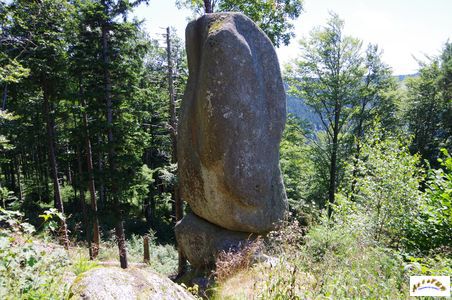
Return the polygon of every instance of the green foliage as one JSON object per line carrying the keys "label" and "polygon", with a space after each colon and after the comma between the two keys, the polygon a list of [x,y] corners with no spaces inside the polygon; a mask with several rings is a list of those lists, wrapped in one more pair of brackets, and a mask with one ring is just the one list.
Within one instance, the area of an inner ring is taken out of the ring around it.
{"label": "green foliage", "polygon": [[[11,121],[17,119],[15,115],[4,110],[0,110],[0,126],[4,126],[7,121]],[[2,153],[8,150],[10,150],[14,149],[14,147],[10,142],[4,135],[0,134],[0,153]],[[3,157],[0,158],[0,163],[7,160]]]}
{"label": "green foliage", "polygon": [[44,211],[44,213],[40,215],[39,214],[39,218],[42,218],[43,220],[41,227],[46,231],[51,234],[57,234],[60,227],[59,227],[60,222],[66,220],[66,218],[63,213],[59,212],[56,208],[51,208],[48,210]]}
{"label": "green foliage", "polygon": [[[35,232],[35,227],[23,221],[23,214],[16,211],[11,211],[0,208],[0,249],[0,299],[64,299],[67,295],[68,289],[71,282],[71,278],[98,266],[98,261],[90,261],[86,255],[81,254],[80,249],[74,248],[68,253],[60,246],[54,244],[51,240],[43,241],[31,235]],[[162,274],[173,274],[177,268],[177,250],[171,245],[157,245],[151,232],[150,252],[151,256],[150,267]],[[134,235],[127,241],[131,262],[142,262],[143,256],[143,244],[141,236]],[[102,249],[100,259],[110,260],[118,255],[116,243],[113,239],[101,244]],[[59,212],[54,209],[49,209],[40,215],[45,224],[51,224],[53,219],[57,219],[61,217]]]}
{"label": "green foliage", "polygon": [[271,246],[276,249],[277,261],[270,267],[265,264],[258,264],[245,273],[238,274],[239,281],[237,286],[232,285],[237,282],[232,278],[217,289],[221,298],[225,290],[236,289],[235,294],[242,292],[244,288],[249,289],[245,295],[259,299],[405,299],[409,296],[408,274],[405,270],[411,269],[405,264],[402,256],[395,251],[376,245],[373,241],[368,239],[359,228],[349,227],[331,222],[324,216],[321,223],[312,227],[304,238],[300,234],[300,230],[290,226],[276,234],[276,239],[270,238]]}
{"label": "green foliage", "polygon": [[[308,143],[308,148],[309,160],[311,161],[313,169],[312,180],[309,186],[309,193],[307,196],[310,202],[315,202],[319,209],[325,209],[328,204],[328,199],[330,180],[330,170],[332,146],[331,140],[324,131],[317,131],[314,137],[311,137]],[[346,143],[339,143],[337,149],[339,159],[337,162],[337,175],[336,173],[337,182],[341,182],[343,177],[343,165],[349,155],[348,149]],[[339,140],[343,139],[341,133]]]}
{"label": "green foliage", "polygon": [[349,228],[326,222],[308,233],[305,246],[307,259],[305,270],[312,269],[319,283],[318,292],[326,297],[337,298],[399,298],[406,297],[408,290],[406,279],[403,273],[403,263],[401,257],[394,252],[390,250],[369,244],[359,231],[354,228]]}
{"label": "green foliage", "polygon": [[5,208],[7,207],[7,203],[9,204],[17,199],[14,194],[14,192],[9,190],[5,187],[0,187],[0,203],[3,208]]}
{"label": "green foliage", "polygon": [[289,209],[298,215],[302,212],[308,213],[314,215],[315,208],[311,198],[312,188],[315,184],[313,164],[310,158],[310,147],[307,145],[305,136],[307,133],[306,125],[294,116],[289,115],[280,145],[280,162],[289,203]]}
{"label": "green foliage", "polygon": [[383,138],[382,133],[377,130],[363,142],[360,156],[347,165],[345,179],[337,198],[337,205],[335,209],[335,221],[339,224],[361,230],[369,239],[416,254],[426,254],[430,250],[448,252],[447,248],[451,243],[450,231],[451,225],[451,159],[449,154],[444,150],[445,159],[440,161],[445,169],[429,169],[426,177],[420,165],[420,155],[411,155],[408,148],[409,139],[401,137],[389,137]]}
{"label": "green foliage", "polygon": [[[99,203],[99,213],[106,215],[113,211],[114,198],[119,198],[120,208],[134,217],[141,215],[148,203],[155,199],[157,209],[153,211],[153,227],[159,227],[159,212],[165,217],[164,224],[170,213],[166,204],[166,194],[172,187],[172,183],[163,186],[155,169],[168,167],[171,155],[170,131],[167,124],[168,115],[167,110],[168,103],[166,53],[155,40],[151,41],[142,29],[139,21],[126,17],[130,9],[143,1],[42,1],[34,2],[16,0],[3,4],[0,11],[2,36],[7,42],[0,45],[1,65],[15,61],[23,74],[15,80],[8,83],[4,104],[15,115],[14,120],[5,111],[1,110],[0,163],[0,183],[14,193],[29,216],[36,214],[34,208],[50,203],[53,193],[49,171],[47,122],[50,118],[53,135],[62,198],[75,218],[73,224],[80,223],[83,215],[78,197],[81,189],[87,196],[86,137],[90,139],[95,182]],[[178,99],[182,94],[186,78],[186,65],[182,42],[172,35],[173,49],[171,56],[177,74],[174,79]],[[112,103],[112,124],[108,124],[105,109],[107,92],[105,73],[106,69],[110,76]],[[49,98],[50,114],[43,112],[43,101],[45,94]],[[107,49],[103,49],[102,28],[108,29]],[[112,128],[114,140],[107,142],[108,128]],[[114,148],[114,161],[110,162],[107,152]],[[109,62],[105,64],[103,50],[107,51]],[[83,125],[82,113],[87,115],[87,126]],[[25,76],[25,69],[30,71],[30,76]]]}
{"label": "green foliage", "polygon": [[13,60],[7,59],[7,63],[3,63],[4,59],[2,59],[3,54],[0,54],[0,65],[1,63],[0,72],[0,83],[16,83],[20,81],[20,79],[29,76],[30,70],[26,68],[23,67],[17,60]]}
{"label": "green foliage", "polygon": [[[322,146],[319,150],[321,157],[317,162],[326,162],[320,169],[329,169],[327,177],[324,181],[327,185],[328,204],[334,203],[334,195],[340,176],[344,155],[340,155],[345,141],[347,129],[352,115],[358,102],[359,88],[364,75],[363,60],[361,56],[361,41],[343,34],[344,23],[337,15],[332,13],[327,25],[321,28],[317,28],[312,31],[309,38],[301,41],[301,55],[294,63],[286,67],[286,77],[289,83],[289,93],[303,100],[318,116],[322,125],[322,131],[318,136],[321,143],[316,144]],[[325,205],[325,194],[318,202]]]}
{"label": "green foliage", "polygon": [[148,195],[149,191],[149,186],[154,182],[153,177],[153,171],[149,169],[148,165],[142,165],[141,169],[137,172],[134,178],[134,183],[130,185],[130,187],[126,190],[124,194],[123,199],[127,199],[127,203],[135,207],[139,207],[144,202]]}
{"label": "green foliage", "polygon": [[20,220],[22,216],[20,213],[8,211],[0,209],[0,223],[6,222],[10,227],[0,229],[0,298],[5,299],[61,299],[65,297],[68,287],[66,282],[64,282],[64,274],[68,269],[69,262],[67,254],[62,247],[50,244],[43,244],[33,240],[30,235],[34,230],[33,226]]}
{"label": "green foliage", "polygon": [[97,267],[98,265],[99,264],[95,261],[89,260],[88,258],[81,256],[83,255],[78,255],[80,256],[75,260],[72,263],[72,269],[75,275],[77,276],[87,271]]}
{"label": "green foliage", "polygon": [[[255,22],[267,35],[276,47],[283,45],[287,46],[295,35],[293,31],[294,27],[290,22],[300,16],[303,6],[303,1],[299,0],[255,0],[251,1],[235,0],[213,0],[212,7],[214,12],[234,11],[243,13]],[[204,1],[200,0],[177,0],[175,4],[179,7],[186,7],[193,10],[198,15],[203,13]]]}
{"label": "green foliage", "polygon": [[[107,236],[116,197],[126,220],[126,230],[135,229],[127,240],[130,262],[143,262],[142,234],[151,227],[150,266],[161,273],[173,274],[177,266],[177,252],[172,244],[161,245],[162,241],[174,243],[171,193],[177,181],[177,165],[172,160],[171,129],[169,125],[167,68],[166,53],[157,40],[146,37],[139,21],[128,19],[129,10],[142,1],[109,0],[103,1],[87,0],[79,1],[51,0],[34,1],[14,0],[0,3],[0,80],[3,96],[0,114],[0,298],[59,299],[66,296],[65,275],[69,272],[79,274],[97,266],[82,254],[72,258],[52,241],[64,216],[55,209],[48,209],[53,195],[46,133],[47,121],[53,131],[62,197],[68,206],[75,232],[79,232],[82,211],[89,220],[90,206],[82,209],[79,195],[88,189],[85,141],[90,138],[102,233]],[[389,68],[381,60],[381,51],[372,44],[363,52],[360,40],[343,35],[343,23],[334,13],[326,26],[315,30],[302,44],[300,59],[287,69],[292,92],[303,99],[318,116],[323,127],[320,131],[307,132],[305,123],[289,116],[281,144],[281,167],[295,225],[309,218],[321,223],[311,227],[307,235],[305,227],[290,226],[278,235],[270,237],[276,244],[268,250],[281,261],[269,269],[260,265],[250,272],[254,279],[263,279],[254,286],[254,294],[266,299],[327,298],[407,298],[407,275],[450,274],[450,254],[452,218],[452,199],[451,119],[452,45],[446,42],[442,55],[421,66],[420,76],[407,82],[406,104],[401,101]],[[220,0],[213,1],[219,11],[241,11],[257,22],[277,46],[290,43],[293,28],[289,21],[298,17],[302,9],[300,0],[245,1]],[[188,76],[182,41],[171,35],[177,107]],[[336,189],[331,180],[340,185],[333,216],[329,221],[317,210],[326,206],[327,195]],[[116,260],[118,255],[112,232],[101,245],[100,260]],[[24,220],[22,211],[40,220],[40,240],[32,236],[36,229]],[[180,0],[179,5],[202,8],[203,0]],[[422,157],[431,163],[425,175],[420,166]],[[105,112],[109,96],[112,104],[112,119]],[[42,110],[47,95],[50,113]],[[414,138],[407,138],[407,132],[393,134],[406,129]],[[399,106],[404,109],[402,119],[399,114]],[[114,138],[107,137],[110,128]],[[108,157],[112,148],[114,159]],[[38,217],[44,206],[47,210]],[[82,117],[86,113],[87,125]]]}
{"label": "green foliage", "polygon": [[398,125],[397,118],[397,105],[399,95],[396,91],[397,87],[392,77],[390,68],[381,61],[381,53],[376,45],[369,45],[366,51],[362,52],[362,42],[357,39],[343,33],[344,23],[337,14],[332,13],[327,25],[313,30],[307,39],[300,41],[301,51],[299,58],[292,63],[286,66],[285,75],[289,85],[289,93],[304,101],[318,117],[321,128],[311,142],[313,153],[312,158],[317,186],[316,191],[316,201],[322,208],[334,202],[335,193],[343,178],[345,162],[354,154],[359,156],[361,140],[377,119],[384,120],[384,129],[396,131]]}
{"label": "green foliage", "polygon": [[450,152],[452,149],[452,85],[452,47],[450,43],[446,43],[442,55],[438,58],[431,58],[427,63],[421,63],[418,77],[407,79],[407,96],[405,110],[405,116],[409,131],[415,136],[411,147],[413,152],[418,152],[422,155],[423,159],[427,159],[432,166],[438,166],[437,161],[440,155],[440,148],[445,148]]}
{"label": "green foliage", "polygon": [[391,137],[382,140],[380,132],[376,131],[366,139],[362,147],[361,153],[357,160],[347,166],[345,183],[338,199],[338,205],[335,209],[337,221],[342,224],[354,224],[358,226],[363,226],[368,234],[377,241],[385,241],[387,245],[399,245],[403,240],[419,210],[422,199],[422,194],[419,190],[422,177],[422,172],[419,166],[419,157],[410,154],[406,145],[402,142],[403,138]]}
{"label": "green foliage", "polygon": [[[152,269],[162,274],[168,275],[176,273],[178,260],[177,251],[174,246],[169,244],[163,245],[157,244],[153,231],[149,233],[150,259],[149,264]],[[128,255],[129,262],[136,263],[143,263],[143,236],[133,234],[127,241]],[[101,245],[102,250],[99,255],[98,259],[102,261],[116,261],[118,255],[116,242],[113,237],[111,239],[104,241]]]}
{"label": "green foliage", "polygon": [[178,256],[176,248],[170,244],[160,245],[155,243],[155,241],[150,244],[150,261],[149,263],[151,268],[158,272],[158,273],[168,275],[176,273],[178,262]]}
{"label": "green foliage", "polygon": [[[344,23],[337,14],[332,14],[326,26],[314,29],[308,39],[300,41],[301,49],[301,56],[291,65],[287,65],[286,76],[290,84],[290,93],[302,98],[320,117],[325,131],[331,136],[335,113],[338,117],[338,126],[343,127],[352,112],[352,108],[356,105],[358,88],[364,74],[363,61],[361,54],[361,41],[357,39],[343,34]],[[331,61],[331,57],[336,57],[335,61]],[[336,106],[340,111],[333,110]]]}
{"label": "green foliage", "polygon": [[452,226],[452,159],[449,153],[444,149],[442,149],[444,157],[440,162],[443,168],[437,169],[430,169],[428,175],[426,183],[426,188],[424,194],[424,200],[421,205],[419,214],[413,220],[409,238],[409,244],[410,250],[420,251],[433,250],[439,251],[443,250],[448,251],[448,249],[440,249],[452,246],[452,237],[450,233]]}
{"label": "green foliage", "polygon": [[[35,232],[35,228],[27,222],[22,222],[23,214],[17,211],[2,209],[4,208],[0,208],[0,223],[2,223],[1,233],[5,235],[12,232],[16,233],[20,233],[31,234]],[[8,225],[4,226],[3,224]]]}
{"label": "green foliage", "polygon": [[421,275],[430,276],[443,276],[446,274],[451,274],[452,270],[452,258],[440,255],[436,255],[432,257],[418,257],[408,256],[407,258],[408,264],[404,266],[406,271],[407,270],[410,276],[417,276]]}
{"label": "green foliage", "polygon": [[399,105],[401,96],[397,89],[397,83],[393,77],[391,68],[382,61],[382,52],[377,45],[369,44],[363,56],[363,63],[365,74],[358,89],[357,102],[351,117],[351,131],[356,138],[363,138],[365,134],[373,127],[375,120],[379,120],[384,131],[396,132],[400,125],[398,104]]}
{"label": "green foliage", "polygon": [[289,115],[280,145],[280,161],[281,167],[284,177],[284,181],[288,198],[293,201],[297,199],[302,199],[303,192],[301,187],[302,182],[301,178],[303,175],[303,157],[305,156],[302,152],[305,141],[304,137],[304,133],[300,125],[295,117]]}

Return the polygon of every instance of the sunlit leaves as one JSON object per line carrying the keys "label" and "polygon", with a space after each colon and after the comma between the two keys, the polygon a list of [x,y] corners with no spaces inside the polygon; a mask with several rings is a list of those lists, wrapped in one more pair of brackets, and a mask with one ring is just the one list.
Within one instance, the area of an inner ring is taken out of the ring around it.
{"label": "sunlit leaves", "polygon": [[23,78],[29,76],[30,70],[26,68],[25,68],[16,60],[8,60],[4,66],[3,64],[0,68],[0,83],[18,83],[22,77]]}
{"label": "sunlit leaves", "polygon": [[[211,2],[214,12],[223,12],[227,11],[242,12],[256,23],[267,35],[276,47],[283,45],[288,45],[294,36],[294,26],[290,21],[299,17],[303,8],[303,0],[255,0],[251,1],[235,0],[215,0]],[[203,13],[204,0],[177,0],[175,4],[179,7],[186,7],[192,10],[199,15]]]}

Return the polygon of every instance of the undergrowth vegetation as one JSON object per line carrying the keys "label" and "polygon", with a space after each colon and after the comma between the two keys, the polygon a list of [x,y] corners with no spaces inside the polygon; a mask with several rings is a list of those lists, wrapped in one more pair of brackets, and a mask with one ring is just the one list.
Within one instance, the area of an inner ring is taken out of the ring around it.
{"label": "undergrowth vegetation", "polygon": [[[101,245],[101,254],[97,260],[90,260],[85,245],[74,245],[67,251],[56,242],[58,213],[54,210],[50,210],[41,215],[42,225],[37,228],[41,231],[36,231],[35,227],[24,221],[21,213],[0,208],[0,299],[63,299],[67,298],[69,287],[77,276],[91,269],[101,265],[104,261],[117,263],[117,245],[112,239],[103,241]],[[170,245],[158,245],[151,238],[150,248],[151,260],[148,267],[159,273],[166,274],[174,273],[177,267],[177,253],[174,247]],[[141,236],[134,235],[127,242],[131,262],[139,263],[143,261],[143,245]]]}
{"label": "undergrowth vegetation", "polygon": [[416,258],[402,253],[377,242],[369,237],[365,230],[360,230],[335,224],[324,217],[319,224],[313,226],[305,236],[301,236],[302,229],[296,224],[288,226],[270,237],[266,244],[266,251],[278,259],[271,262],[251,264],[234,275],[226,278],[221,277],[218,285],[215,289],[214,299],[398,299],[407,299],[409,295],[409,275],[441,275],[452,274],[452,259],[442,256],[438,256],[431,258]]}
{"label": "undergrowth vegetation", "polygon": [[[151,268],[162,274],[169,275],[174,273],[177,268],[177,252],[174,246],[169,244],[163,245],[157,244],[152,232],[147,236],[150,237],[149,249],[150,257],[149,264]],[[131,263],[143,263],[143,237],[134,234],[127,240],[128,258]],[[117,244],[114,238],[114,235],[112,235],[102,243],[101,246],[102,251],[100,251],[98,259],[101,261],[107,261],[116,262],[118,259],[118,255]]]}
{"label": "undergrowth vegetation", "polygon": [[0,230],[0,299],[59,299],[63,298],[67,291],[67,283],[64,278],[69,270],[70,264],[67,253],[62,247],[46,243],[42,243],[32,238],[35,228],[31,225],[22,221],[20,213],[5,210],[0,208],[0,222],[3,226]]}

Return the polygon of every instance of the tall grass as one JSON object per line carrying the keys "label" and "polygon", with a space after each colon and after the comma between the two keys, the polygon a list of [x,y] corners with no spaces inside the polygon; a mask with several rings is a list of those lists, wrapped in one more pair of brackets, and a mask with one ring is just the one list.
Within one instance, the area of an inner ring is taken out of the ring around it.
{"label": "tall grass", "polygon": [[[304,231],[295,225],[288,226],[281,231],[272,234],[267,242],[267,251],[279,259],[276,264],[256,264],[223,282],[217,289],[216,298],[223,299],[236,299],[245,298],[251,295],[255,299],[403,299],[408,297],[409,293],[408,281],[409,272],[404,268],[406,264],[401,255],[394,251],[378,245],[367,239],[359,232],[351,232],[346,229],[331,224],[326,221],[322,224],[316,225],[304,236],[299,235]],[[239,288],[245,286],[248,291]],[[241,291],[242,295],[237,295],[237,291]],[[235,280],[236,275],[240,280]]]}

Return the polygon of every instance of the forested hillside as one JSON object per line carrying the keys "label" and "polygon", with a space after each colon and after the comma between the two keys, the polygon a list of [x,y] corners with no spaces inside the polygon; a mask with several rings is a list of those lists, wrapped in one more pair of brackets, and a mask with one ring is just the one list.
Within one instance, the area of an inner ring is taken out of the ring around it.
{"label": "forested hillside", "polygon": [[[302,98],[300,98],[293,94],[287,93],[287,113],[291,114],[300,119],[307,121],[311,125],[313,129],[321,129],[321,121],[318,116],[313,109],[308,106]],[[406,85],[410,78],[418,77],[418,74],[407,74],[405,75],[393,75],[394,79],[397,81],[400,86],[399,89],[404,89]]]}
{"label": "forested hillside", "polygon": [[[181,275],[191,270],[175,241],[174,226],[190,209],[179,196],[178,183],[177,139],[180,108],[188,76],[185,46],[172,28],[165,29],[159,37],[144,31],[141,21],[133,18],[133,10],[149,1],[103,0],[0,1],[0,79],[1,99],[0,122],[0,299],[58,299],[67,297],[71,281],[66,278],[67,272],[77,275],[107,262],[127,268],[143,261],[143,236],[150,245],[150,257],[145,258],[145,266],[165,275]],[[280,164],[288,200],[288,215],[278,230],[233,255],[223,255],[210,277],[217,280],[204,287],[182,278],[191,292],[206,297],[261,297],[265,299],[339,298],[409,298],[408,275],[452,275],[452,43],[437,45],[442,54],[424,59],[415,75],[394,75],[390,66],[383,61],[380,48],[343,33],[344,21],[332,12],[328,21],[302,40],[298,58],[283,68],[282,73],[286,87],[288,116],[280,147]],[[209,8],[203,1],[175,1],[196,12],[241,11],[258,24],[276,46],[287,44],[294,38],[292,22],[302,13],[302,1],[240,1],[224,0]],[[256,251],[279,262],[270,268],[254,259]]]}

